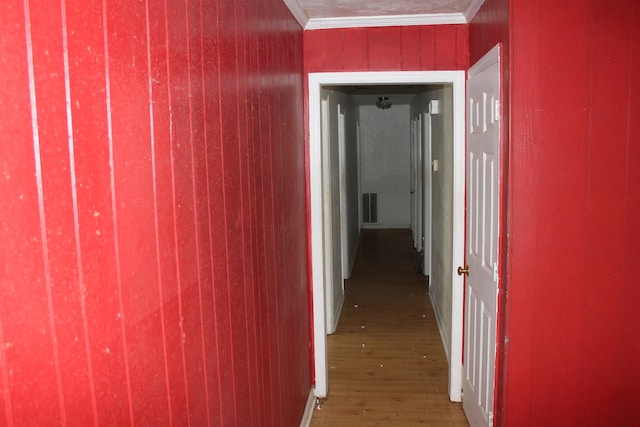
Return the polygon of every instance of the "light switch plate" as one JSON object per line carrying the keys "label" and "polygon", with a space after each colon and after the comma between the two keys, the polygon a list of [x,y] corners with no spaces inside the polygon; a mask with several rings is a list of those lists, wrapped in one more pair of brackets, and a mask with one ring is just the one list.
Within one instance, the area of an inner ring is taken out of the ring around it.
{"label": "light switch plate", "polygon": [[431,100],[429,104],[429,112],[431,115],[435,115],[440,114],[440,104],[439,100]]}

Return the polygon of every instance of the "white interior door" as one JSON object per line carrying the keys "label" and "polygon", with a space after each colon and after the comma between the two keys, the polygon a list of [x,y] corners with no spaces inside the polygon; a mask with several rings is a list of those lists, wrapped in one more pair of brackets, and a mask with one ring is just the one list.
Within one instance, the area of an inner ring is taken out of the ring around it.
{"label": "white interior door", "polygon": [[[463,406],[471,426],[491,426],[493,422],[498,281],[499,190],[500,96],[500,51],[498,45],[470,69],[467,85],[468,112],[467,131],[467,197],[466,274],[464,370],[463,379]],[[465,274],[464,269],[458,269],[458,274]]]}
{"label": "white interior door", "polygon": [[348,192],[347,185],[347,158],[345,126],[345,111],[339,103],[337,107],[338,127],[339,165],[340,207],[340,224],[341,246],[341,261],[342,279],[341,283],[343,293],[344,291],[344,280],[350,277],[350,267],[348,245],[348,237],[347,196]]}
{"label": "white interior door", "polygon": [[431,275],[431,260],[432,228],[432,169],[431,162],[432,158],[431,139],[431,115],[425,112],[422,119],[422,137],[423,156],[422,160],[423,170],[423,234],[424,238],[423,243],[423,263],[422,270],[425,275]]}
{"label": "white interior door", "polygon": [[412,235],[412,240],[415,248],[417,248],[418,233],[417,224],[418,220],[417,213],[416,186],[417,186],[417,166],[418,160],[416,152],[417,150],[417,142],[416,119],[412,119],[410,126],[410,193],[410,208],[411,220],[410,220]]}
{"label": "white interior door", "polygon": [[323,249],[324,247],[323,269],[322,273],[325,286],[325,290],[324,294],[326,311],[326,327],[327,333],[332,333],[335,324],[334,311],[335,313],[334,288],[333,237],[331,232],[333,224],[333,210],[331,192],[331,177],[330,132],[330,122],[329,99],[322,99],[322,151],[321,155],[322,169],[322,209],[323,227],[325,231],[323,234]]}
{"label": "white interior door", "polygon": [[417,239],[415,243],[415,247],[418,252],[421,252],[423,248],[424,237],[423,230],[424,223],[423,218],[423,183],[423,141],[421,130],[421,116],[417,116],[415,123],[415,130],[414,128],[416,143],[416,184],[415,188],[416,204],[416,231]]}

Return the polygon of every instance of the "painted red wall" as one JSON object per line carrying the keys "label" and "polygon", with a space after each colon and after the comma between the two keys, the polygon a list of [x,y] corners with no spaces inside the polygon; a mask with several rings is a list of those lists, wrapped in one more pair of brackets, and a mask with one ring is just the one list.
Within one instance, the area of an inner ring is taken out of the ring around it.
{"label": "painted red wall", "polygon": [[433,26],[384,27],[313,30],[304,32],[304,67],[306,72],[355,71],[404,71],[427,70],[453,70],[468,69],[468,25],[440,25]]}
{"label": "painted red wall", "polygon": [[308,320],[302,93],[302,31],[280,0],[191,1],[137,2],[61,0],[38,2],[8,0],[0,2],[0,291],[0,425],[124,425],[298,425],[311,384]]}
{"label": "painted red wall", "polygon": [[472,62],[492,40],[505,41],[508,26],[510,112],[507,205],[507,264],[503,275],[507,287],[506,314],[502,338],[505,342],[498,391],[499,424],[507,426],[576,426],[627,425],[634,422],[640,399],[636,384],[640,376],[640,323],[637,312],[640,293],[634,268],[640,261],[640,222],[638,214],[640,207],[640,148],[640,87],[637,77],[640,73],[640,4],[632,0],[612,3],[599,0],[577,6],[550,1],[498,0],[486,3],[485,13],[478,16],[470,26],[470,41]]}

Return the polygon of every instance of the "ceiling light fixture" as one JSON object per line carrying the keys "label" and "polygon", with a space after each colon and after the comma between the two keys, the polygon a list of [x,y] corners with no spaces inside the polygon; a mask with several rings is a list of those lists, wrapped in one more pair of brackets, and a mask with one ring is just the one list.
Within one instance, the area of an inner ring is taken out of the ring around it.
{"label": "ceiling light fixture", "polygon": [[384,96],[385,97],[378,97],[376,104],[377,107],[384,110],[389,108],[392,106],[392,102],[390,101],[388,97]]}

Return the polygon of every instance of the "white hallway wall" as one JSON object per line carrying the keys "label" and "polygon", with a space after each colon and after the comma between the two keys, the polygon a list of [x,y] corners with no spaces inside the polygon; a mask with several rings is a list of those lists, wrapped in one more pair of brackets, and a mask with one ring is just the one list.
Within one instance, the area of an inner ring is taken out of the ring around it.
{"label": "white hallway wall", "polygon": [[451,346],[452,332],[452,273],[451,266],[453,262],[453,188],[454,184],[453,167],[453,102],[451,85],[432,88],[417,96],[412,105],[414,115],[423,114],[429,110],[428,104],[432,100],[438,100],[440,107],[438,114],[431,115],[432,147],[432,159],[438,163],[438,168],[435,172],[432,165],[425,165],[425,173],[431,173],[432,181],[432,237],[430,242],[424,242],[431,246],[432,262],[430,281],[430,298],[435,311],[445,351],[448,353]]}
{"label": "white hallway wall", "polygon": [[378,227],[393,228],[409,228],[411,219],[410,212],[410,109],[409,105],[393,105],[390,109],[382,110],[373,105],[360,105],[361,141],[361,185],[363,193],[378,193]]}

